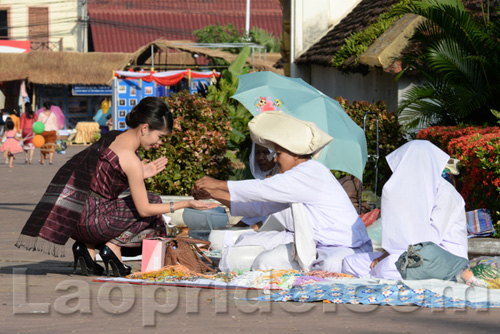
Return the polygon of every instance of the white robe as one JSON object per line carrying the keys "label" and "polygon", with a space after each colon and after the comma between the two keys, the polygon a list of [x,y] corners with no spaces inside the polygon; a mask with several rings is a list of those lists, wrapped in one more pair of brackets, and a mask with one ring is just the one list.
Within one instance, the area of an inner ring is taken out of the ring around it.
{"label": "white robe", "polygon": [[[318,257],[313,265],[313,269],[321,270],[340,271],[342,258],[347,255],[362,251],[371,251],[371,243],[364,224],[357,213],[344,189],[327,168],[317,161],[308,160],[286,172],[267,179],[261,180],[228,181],[228,186],[231,197],[231,214],[237,216],[262,216],[273,214],[286,229],[282,232],[272,232],[250,233],[241,235],[235,246],[254,244],[263,246],[270,252],[265,257],[269,259],[274,256],[273,251],[283,251],[282,247],[275,250],[276,247],[294,242],[294,221],[290,207],[292,203],[301,203],[312,229],[313,238],[318,252]],[[269,269],[262,259],[264,253],[255,260],[262,265],[254,265],[254,269]],[[273,269],[287,269],[284,267],[278,268]]]}
{"label": "white robe", "polygon": [[390,255],[379,263],[372,271],[370,267],[371,261],[382,254],[358,254],[344,258],[343,272],[361,277],[368,276],[391,279],[402,279],[396,268],[395,263],[401,254],[406,251],[409,245],[421,242],[431,241],[453,254],[467,259],[467,235],[465,211],[465,204],[461,196],[450,183],[440,176],[448,160],[449,156],[431,143],[427,141],[416,140],[407,143],[386,157],[393,174],[383,189],[381,213],[382,217],[382,248],[387,251]]}

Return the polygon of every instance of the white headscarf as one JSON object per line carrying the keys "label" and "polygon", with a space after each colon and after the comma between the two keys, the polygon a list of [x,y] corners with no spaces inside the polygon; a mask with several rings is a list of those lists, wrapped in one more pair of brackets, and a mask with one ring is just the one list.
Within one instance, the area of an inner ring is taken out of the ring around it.
{"label": "white headscarf", "polygon": [[[271,169],[267,171],[262,171],[259,166],[255,158],[255,149],[256,151],[255,143],[252,143],[252,149],[249,158],[249,162],[250,170],[252,174],[255,179],[265,179],[269,174],[273,175],[275,174],[277,170],[276,166]],[[271,153],[271,151],[268,152]]]}
{"label": "white headscarf", "polygon": [[444,152],[430,142],[422,140],[415,140],[407,143],[390,154],[386,158],[393,174],[383,188],[381,213],[382,217],[382,247],[391,254],[401,253],[406,250],[410,244],[426,241],[432,241],[439,245],[442,240],[437,240],[439,234],[434,229],[445,229],[445,226],[431,226],[430,220],[438,187],[441,182],[448,182],[441,177],[443,170],[450,157]]}

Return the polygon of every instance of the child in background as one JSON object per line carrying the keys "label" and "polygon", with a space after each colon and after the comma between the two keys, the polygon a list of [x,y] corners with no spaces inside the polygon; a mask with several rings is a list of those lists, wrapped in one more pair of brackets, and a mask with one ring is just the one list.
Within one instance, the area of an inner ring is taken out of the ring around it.
{"label": "child in background", "polygon": [[14,128],[14,123],[12,119],[8,118],[5,125],[6,130],[0,141],[3,141],[5,137],[6,139],[1,146],[0,149],[1,152],[4,152],[4,156],[6,159],[6,163],[9,163],[9,168],[13,168],[14,153],[15,154],[23,151],[22,144],[21,146],[20,140],[16,135],[16,131]]}
{"label": "child in background", "polygon": [[108,127],[110,131],[113,130],[113,125],[112,118],[111,114],[107,116],[107,119],[106,124]]}
{"label": "child in background", "polygon": [[33,125],[37,120],[37,115],[33,111],[32,107],[30,103],[25,103],[25,112],[21,116],[20,125],[21,123],[22,136],[24,139],[23,147],[25,156],[25,164],[32,164],[33,157],[35,149],[35,147],[32,141],[35,134],[33,132]]}

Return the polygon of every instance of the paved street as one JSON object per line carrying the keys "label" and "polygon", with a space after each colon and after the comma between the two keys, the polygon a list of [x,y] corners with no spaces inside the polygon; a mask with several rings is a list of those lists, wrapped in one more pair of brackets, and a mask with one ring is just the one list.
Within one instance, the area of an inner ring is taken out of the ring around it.
{"label": "paved street", "polygon": [[[0,294],[1,298],[0,317],[0,333],[136,333],[141,332],[174,333],[252,333],[256,332],[269,333],[302,332],[327,333],[497,333],[500,327],[500,309],[481,310],[425,309],[414,307],[392,307],[352,305],[280,303],[258,303],[246,301],[240,298],[255,296],[257,291],[232,291],[172,287],[146,286],[92,282],[93,278],[70,274],[72,270],[71,241],[66,246],[67,257],[59,259],[43,254],[17,249],[14,244],[25,222],[34,208],[57,169],[71,156],[81,150],[84,146],[69,146],[66,155],[55,155],[54,165],[40,166],[37,154],[34,165],[25,165],[23,156],[18,154],[12,169],[0,164]],[[129,262],[136,271],[140,268],[140,262]]]}

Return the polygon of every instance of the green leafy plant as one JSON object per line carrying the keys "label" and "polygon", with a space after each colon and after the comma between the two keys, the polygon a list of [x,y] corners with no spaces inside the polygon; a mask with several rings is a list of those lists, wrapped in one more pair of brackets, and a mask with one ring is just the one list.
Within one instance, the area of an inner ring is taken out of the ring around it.
{"label": "green leafy plant", "polygon": [[405,95],[399,109],[401,121],[409,127],[428,125],[455,125],[461,123],[476,125],[495,122],[491,109],[500,110],[500,44],[500,20],[490,20],[489,11],[490,4],[482,2],[487,8],[479,18],[468,12],[461,1],[430,0],[409,3],[402,12],[419,15],[427,19],[418,28],[412,40],[413,44],[418,46],[417,50],[402,59],[407,65],[401,74],[410,69],[417,70],[425,76],[427,82],[410,88]]}
{"label": "green leafy plant", "polygon": [[[236,28],[233,24],[229,24],[225,26],[222,26],[218,24],[206,26],[201,29],[192,31],[198,43],[241,43],[245,42],[244,38],[244,34]],[[225,49],[232,53],[238,53],[240,50],[236,48],[229,48]]]}
{"label": "green leafy plant", "polygon": [[231,161],[226,156],[227,144],[231,131],[227,108],[222,104],[214,101],[210,101],[197,94],[191,95],[184,91],[167,98],[165,100],[174,116],[174,124],[172,134],[166,137],[159,148],[148,151],[141,151],[141,157],[152,160],[162,156],[168,157],[168,161],[165,170],[154,177],[146,180],[147,190],[166,195],[190,195],[192,187],[195,181],[206,175],[221,179],[228,179],[231,174]]}
{"label": "green leafy plant", "polygon": [[101,133],[99,132],[95,132],[92,137],[92,143],[94,143],[98,141],[98,139],[99,141],[101,137]]}
{"label": "green leafy plant", "polygon": [[250,32],[250,38],[253,43],[261,45],[265,47],[267,52],[280,52],[280,47],[281,39],[266,31],[262,29],[257,28],[253,28]]}
{"label": "green leafy plant", "polygon": [[[251,28],[248,40],[245,31],[240,31],[232,24],[230,24],[223,26],[217,24],[215,25],[210,25],[198,30],[192,31],[198,43],[246,43],[250,42],[261,45],[266,47],[266,52],[280,52],[280,38],[275,36],[271,33],[259,28]],[[240,48],[222,48],[224,50],[235,54],[240,52]]]}
{"label": "green leafy plant", "polygon": [[[376,119],[375,115],[377,115],[379,120],[379,145],[378,178],[377,192],[379,196],[383,186],[392,173],[384,157],[406,142],[404,135],[405,135],[403,128],[395,114],[387,110],[387,105],[383,102],[379,102],[372,104],[365,101],[355,101],[350,104],[348,100],[338,97],[336,99],[351,118],[363,129],[365,113],[367,112],[376,114],[368,114],[366,120],[366,136],[369,156],[375,156],[377,147],[376,142]],[[363,176],[364,181],[363,188],[374,190],[375,182],[375,159],[368,159]]]}

